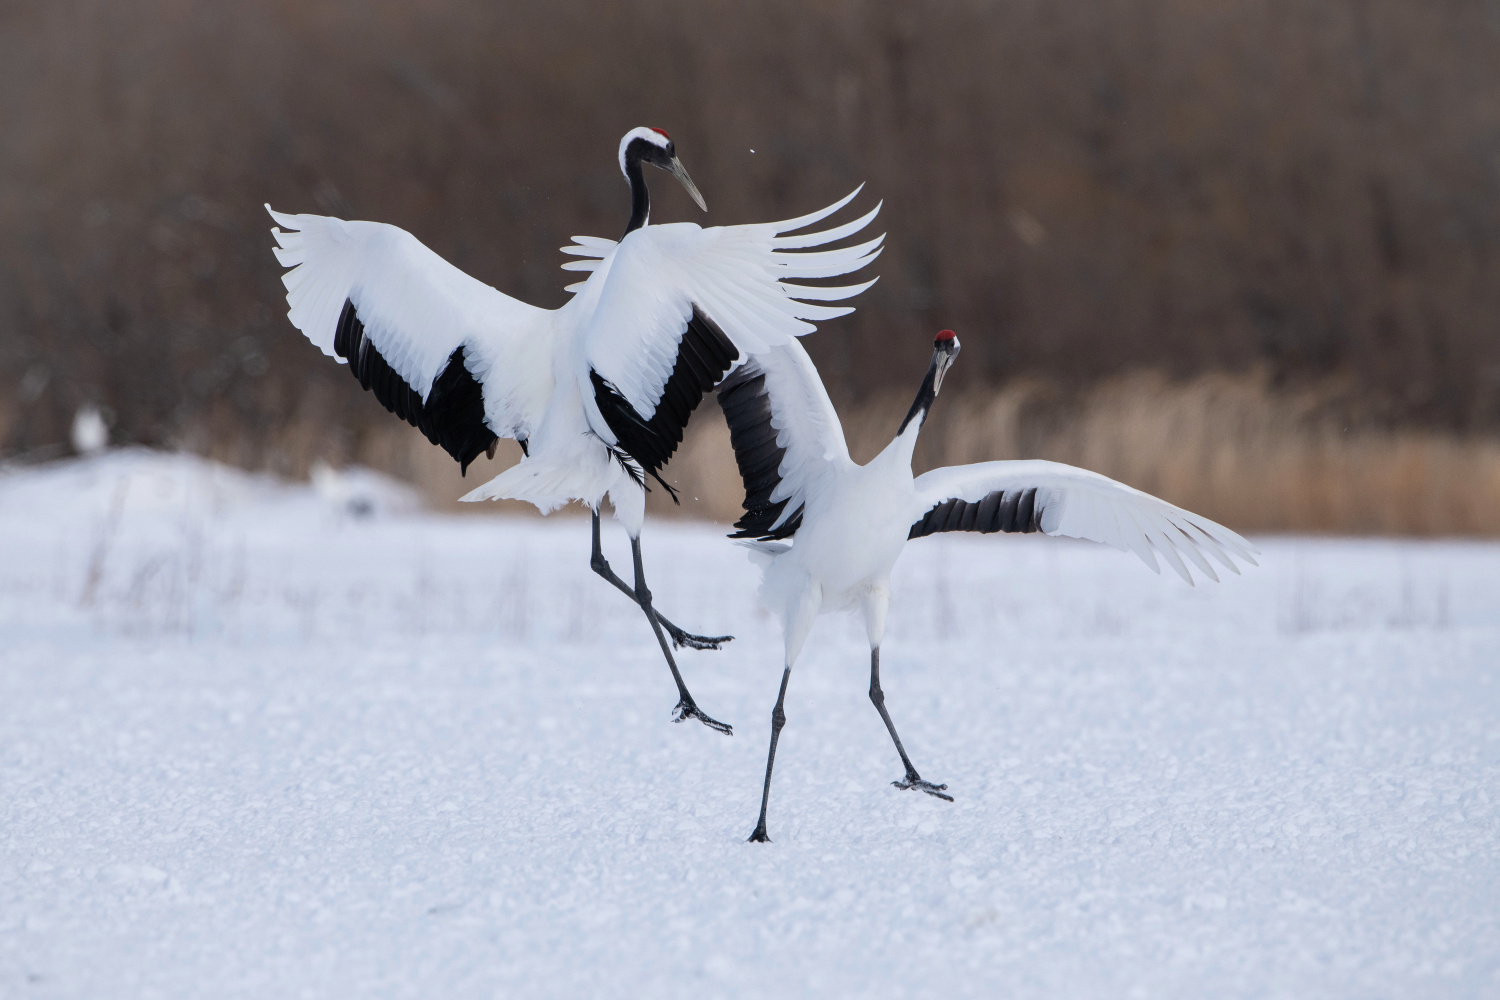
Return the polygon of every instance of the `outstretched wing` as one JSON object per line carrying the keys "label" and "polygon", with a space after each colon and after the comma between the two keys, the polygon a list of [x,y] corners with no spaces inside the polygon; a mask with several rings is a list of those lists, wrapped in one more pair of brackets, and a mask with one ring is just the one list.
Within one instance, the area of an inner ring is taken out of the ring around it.
{"label": "outstretched wing", "polygon": [[916,478],[917,503],[909,538],[945,531],[1034,532],[1086,539],[1133,552],[1154,571],[1160,572],[1153,549],[1190,585],[1194,580],[1180,557],[1184,556],[1215,583],[1219,580],[1205,555],[1210,555],[1237,575],[1236,557],[1256,566],[1253,547],[1238,534],[1214,522],[1098,474],[1067,465],[1044,461],[996,461],[934,470]]}
{"label": "outstretched wing", "polygon": [[[812,250],[859,232],[877,215],[880,206],[852,222],[816,234],[784,235],[814,224],[846,205],[856,192],[812,215],[777,223],[703,229],[694,224],[649,225],[631,232],[615,248],[596,247],[600,260],[570,262],[569,268],[599,268],[579,294],[598,296],[585,331],[578,378],[591,428],[608,444],[621,450],[655,478],[680,442],[691,411],[739,358],[781,347],[815,328],[811,322],[846,315],[853,307],[815,304],[852,298],[874,281],[836,287],[796,285],[794,279],[830,278],[858,270],[877,257],[883,236],[862,244],[830,250]],[[582,256],[592,251],[585,243],[567,251]]]}
{"label": "outstretched wing", "polygon": [[792,340],[780,347],[753,355],[722,383],[717,394],[730,430],[732,445],[746,493],[742,506],[747,511],[734,526],[739,530],[728,537],[768,541],[792,536],[800,526],[808,497],[823,485],[832,472],[852,464],[840,422],[816,368],[799,341]]}
{"label": "outstretched wing", "polygon": [[524,446],[552,394],[552,313],[517,301],[455,268],[404,230],[387,224],[278,213],[266,207],[281,228],[273,228],[278,261],[292,269],[283,275],[291,322],[325,353],[350,364],[351,372],[387,409],[411,423],[460,462],[463,469],[501,437],[516,438]]}

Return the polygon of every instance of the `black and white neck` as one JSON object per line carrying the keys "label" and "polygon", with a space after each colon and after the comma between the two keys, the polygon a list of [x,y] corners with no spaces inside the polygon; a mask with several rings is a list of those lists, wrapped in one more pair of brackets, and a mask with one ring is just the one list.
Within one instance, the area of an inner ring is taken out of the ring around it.
{"label": "black and white neck", "polygon": [[959,352],[960,344],[952,330],[943,330],[936,336],[932,359],[927,373],[911,407],[898,429],[897,438],[904,437],[910,428],[913,443],[940,389],[944,375]]}
{"label": "black and white neck", "polygon": [[619,164],[632,193],[632,211],[624,236],[649,224],[650,199],[642,168],[643,164],[650,164],[673,174],[693,198],[698,205],[706,211],[705,203],[676,156],[674,143],[664,130],[641,127],[630,131],[622,138],[619,149]]}

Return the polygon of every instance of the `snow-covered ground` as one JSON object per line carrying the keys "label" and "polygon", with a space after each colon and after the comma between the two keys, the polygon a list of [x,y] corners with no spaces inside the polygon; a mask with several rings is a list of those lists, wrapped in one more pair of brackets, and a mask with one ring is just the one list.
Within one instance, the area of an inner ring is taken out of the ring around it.
{"label": "snow-covered ground", "polygon": [[[639,612],[589,572],[587,521],[433,516],[380,479],[329,476],[296,488],[182,457],[120,452],[0,475],[0,997],[1500,997],[1500,545],[1262,539],[1262,568],[1193,590],[1110,550],[1047,539],[950,535],[913,542],[900,567],[882,674],[890,708],[923,776],[949,783],[953,805],[889,786],[901,768],[867,696],[867,651],[853,619],[823,618],[791,682],[770,817],[771,845],[750,845],[780,660],[776,626],[755,607],[753,569],[716,527],[651,522],[645,544],[658,604],[684,627],[739,636],[723,653],[682,653],[685,677],[705,710],[736,725],[733,738],[668,720],[676,692]],[[623,536],[610,524],[609,551],[625,568]]]}

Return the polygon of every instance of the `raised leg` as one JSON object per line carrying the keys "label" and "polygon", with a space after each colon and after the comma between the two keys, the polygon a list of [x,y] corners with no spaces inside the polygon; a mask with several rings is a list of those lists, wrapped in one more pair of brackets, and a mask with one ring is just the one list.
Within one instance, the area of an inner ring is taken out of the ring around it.
{"label": "raised leg", "polygon": [[726,735],[732,735],[732,727],[708,716],[700,710],[684,683],[651,602],[651,594],[645,583],[639,539],[632,539],[632,550],[636,585],[632,594],[649,621],[680,693],[680,699],[675,709],[674,721],[681,722],[693,717],[711,728]]}
{"label": "raised leg", "polygon": [[879,671],[880,667],[879,646],[872,647],[871,662],[871,677],[869,696],[879,713],[889,732],[906,771],[905,780],[891,782],[894,786],[903,789],[919,789],[935,797],[948,801],[954,801],[952,796],[945,794],[946,784],[933,784],[921,779],[906,753],[885,705],[884,693],[880,685]]}
{"label": "raised leg", "polygon": [[777,701],[773,710],[771,735],[763,789],[762,805],[757,826],[749,838],[749,842],[765,843],[770,841],[766,827],[769,794],[776,750],[780,732],[785,722],[784,699],[788,684],[791,668],[789,664],[784,671]]}
{"label": "raised leg", "polygon": [[[594,572],[639,604],[635,591],[615,574],[602,551],[600,532],[600,514],[594,510],[592,518],[592,553],[590,565]],[[671,638],[674,647],[679,648],[684,646],[701,650],[716,650],[735,637],[729,635],[710,637],[687,633],[655,611],[656,619]]]}

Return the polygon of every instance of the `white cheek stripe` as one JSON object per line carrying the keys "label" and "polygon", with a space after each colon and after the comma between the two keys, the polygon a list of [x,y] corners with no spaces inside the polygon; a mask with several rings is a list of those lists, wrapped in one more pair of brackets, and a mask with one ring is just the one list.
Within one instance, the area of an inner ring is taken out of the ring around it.
{"label": "white cheek stripe", "polygon": [[625,153],[627,148],[632,141],[638,138],[644,139],[663,149],[667,148],[671,141],[667,136],[648,127],[638,127],[626,133],[620,143],[618,153],[618,161],[623,174],[625,170]]}

